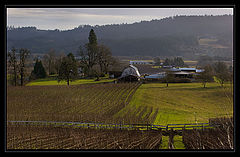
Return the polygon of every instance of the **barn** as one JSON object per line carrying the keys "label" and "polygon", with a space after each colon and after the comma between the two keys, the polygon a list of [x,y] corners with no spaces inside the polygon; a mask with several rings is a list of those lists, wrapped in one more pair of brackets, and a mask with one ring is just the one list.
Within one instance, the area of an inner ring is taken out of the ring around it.
{"label": "barn", "polygon": [[140,74],[137,68],[137,67],[134,66],[130,64],[129,66],[124,69],[121,75],[118,79],[118,81],[124,81],[128,82],[139,81],[140,79]]}

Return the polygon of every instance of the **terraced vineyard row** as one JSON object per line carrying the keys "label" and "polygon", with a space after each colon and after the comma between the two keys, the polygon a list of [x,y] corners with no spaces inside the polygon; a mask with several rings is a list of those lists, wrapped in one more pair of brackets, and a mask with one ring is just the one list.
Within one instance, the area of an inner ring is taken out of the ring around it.
{"label": "terraced vineyard row", "polygon": [[127,130],[123,130],[115,129],[117,130],[97,129],[90,129],[62,127],[39,126],[17,125],[7,125],[7,149],[158,149],[160,145],[161,141],[162,135],[160,131],[147,131]]}

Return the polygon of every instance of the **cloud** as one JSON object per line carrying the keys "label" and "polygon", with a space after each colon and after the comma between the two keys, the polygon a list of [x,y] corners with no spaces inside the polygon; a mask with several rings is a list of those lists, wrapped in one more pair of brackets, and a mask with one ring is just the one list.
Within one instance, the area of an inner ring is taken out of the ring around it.
{"label": "cloud", "polygon": [[214,15],[223,14],[232,14],[233,10],[230,8],[183,8],[7,8],[7,17],[8,25],[23,26],[36,26],[37,28],[44,29],[48,28],[49,29],[71,29],[80,25],[88,24],[91,25],[117,24],[124,23],[131,23],[138,22],[146,20],[159,19],[170,16],[181,15],[201,15],[210,14]]}

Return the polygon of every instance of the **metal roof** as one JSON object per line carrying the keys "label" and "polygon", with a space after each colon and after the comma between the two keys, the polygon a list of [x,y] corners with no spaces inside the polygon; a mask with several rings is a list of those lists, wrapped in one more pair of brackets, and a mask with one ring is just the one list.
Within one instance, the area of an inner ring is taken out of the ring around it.
{"label": "metal roof", "polygon": [[[127,68],[124,69],[120,77],[119,78],[119,79],[123,77],[129,76],[129,75],[137,77],[140,77],[140,74],[137,68],[134,66],[130,64]],[[129,68],[134,70],[133,71],[129,70]]]}
{"label": "metal roof", "polygon": [[181,70],[196,70],[196,68],[178,68]]}
{"label": "metal roof", "polygon": [[192,74],[192,73],[180,71],[181,72],[174,72],[171,74],[177,74],[178,75],[182,74],[187,75]]}
{"label": "metal roof", "polygon": [[139,77],[140,77],[140,74],[137,68],[138,67],[132,66],[134,65],[129,65],[130,67],[134,69]]}

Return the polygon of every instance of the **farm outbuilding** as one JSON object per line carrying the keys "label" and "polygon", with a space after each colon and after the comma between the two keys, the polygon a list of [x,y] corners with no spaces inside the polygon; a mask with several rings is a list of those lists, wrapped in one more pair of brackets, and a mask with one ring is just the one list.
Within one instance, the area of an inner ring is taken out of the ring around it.
{"label": "farm outbuilding", "polygon": [[148,79],[148,78],[153,79],[158,79],[163,78],[167,75],[166,74],[165,72],[161,72],[161,73],[154,74],[146,76],[144,77]]}
{"label": "farm outbuilding", "polygon": [[170,74],[174,75],[175,78],[178,78],[176,77],[181,78],[193,78],[193,73],[181,71],[179,72],[173,72]]}
{"label": "farm outbuilding", "polygon": [[139,81],[140,79],[140,74],[137,68],[134,66],[130,64],[127,68],[124,69],[121,75],[118,79],[120,81],[128,81],[126,82]]}

